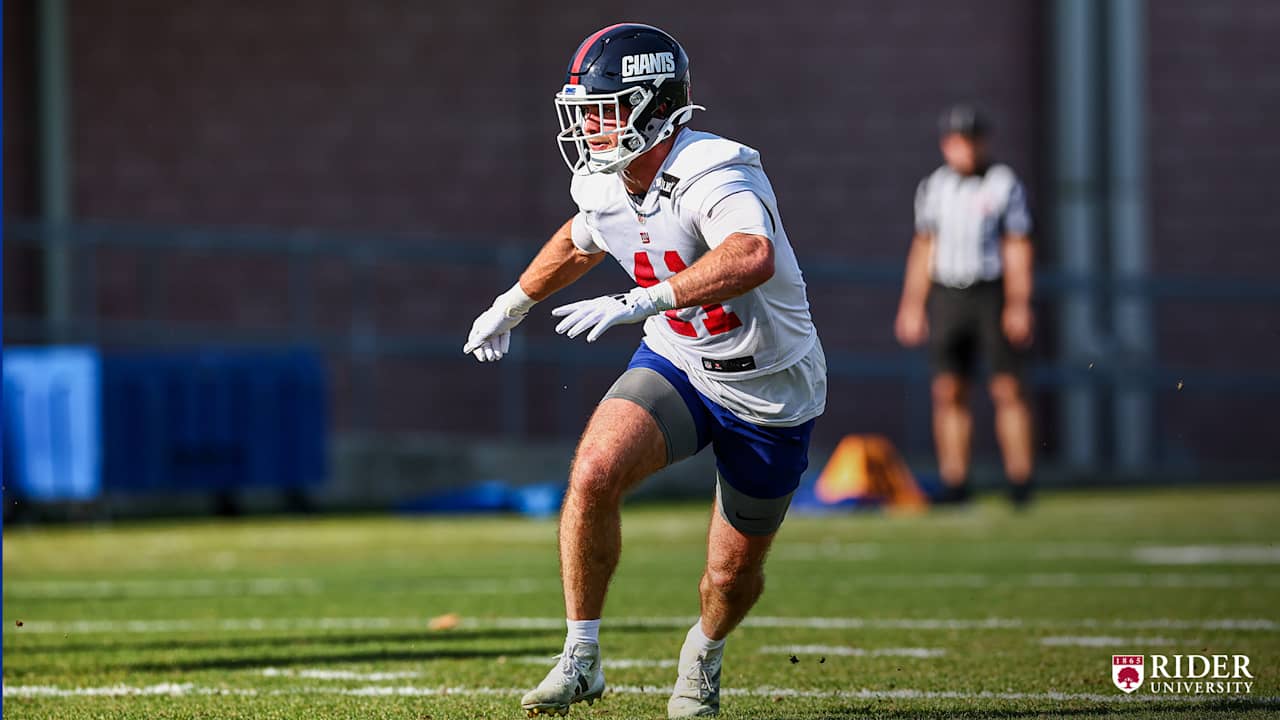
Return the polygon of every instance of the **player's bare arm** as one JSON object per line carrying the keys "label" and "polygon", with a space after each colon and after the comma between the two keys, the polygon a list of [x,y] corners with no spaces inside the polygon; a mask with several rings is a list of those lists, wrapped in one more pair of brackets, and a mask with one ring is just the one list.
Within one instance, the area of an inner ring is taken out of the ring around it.
{"label": "player's bare arm", "polygon": [[606,257],[606,253],[586,253],[576,247],[573,242],[571,232],[573,222],[572,218],[553,234],[519,278],[519,284],[526,294],[535,301],[542,301],[557,291],[573,283]]}
{"label": "player's bare arm", "polygon": [[575,281],[603,259],[604,253],[589,254],[577,249],[572,240],[572,218],[553,234],[513,287],[496,298],[490,308],[484,311],[474,322],[463,349],[464,353],[473,354],[480,362],[491,362],[501,359],[509,349],[511,331],[524,319],[534,304]]}
{"label": "player's bare arm", "polygon": [[930,288],[930,276],[929,271],[933,250],[933,237],[930,233],[918,232],[913,239],[908,255],[902,295],[895,325],[895,333],[899,341],[906,346],[917,346],[928,337],[928,326],[925,308]]}
{"label": "player's bare arm", "polygon": [[735,232],[685,270],[678,273],[669,279],[674,294],[676,307],[690,307],[722,302],[744,294],[768,281],[774,274],[774,249],[771,241],[765,236]]}
{"label": "player's bare arm", "polygon": [[555,308],[551,314],[562,319],[555,330],[572,338],[587,332],[587,342],[593,342],[614,325],[636,323],[664,310],[705,305],[738,297],[768,281],[774,273],[774,256],[772,243],[765,236],[743,233],[734,233],[692,265],[667,280],[648,287],[637,287],[623,296],[605,296],[577,302]]}
{"label": "player's bare arm", "polygon": [[1003,281],[1005,302],[1002,317],[1002,327],[1011,344],[1024,349],[1032,343],[1034,329],[1034,317],[1030,305],[1033,287],[1033,247],[1029,237],[1023,234],[1008,234],[1002,242],[1002,258],[1005,268]]}

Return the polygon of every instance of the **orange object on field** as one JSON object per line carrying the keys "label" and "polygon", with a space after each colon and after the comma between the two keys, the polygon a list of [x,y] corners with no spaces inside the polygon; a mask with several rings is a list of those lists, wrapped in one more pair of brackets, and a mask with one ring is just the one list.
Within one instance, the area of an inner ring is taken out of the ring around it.
{"label": "orange object on field", "polygon": [[913,476],[890,441],[882,435],[848,435],[841,440],[816,482],[814,495],[823,503],[832,504],[849,499],[878,500],[890,508],[906,510],[921,510],[928,506],[928,498],[917,484]]}
{"label": "orange object on field", "polygon": [[461,622],[461,616],[456,613],[448,613],[431,618],[428,624],[428,629],[435,631],[451,630],[457,628]]}

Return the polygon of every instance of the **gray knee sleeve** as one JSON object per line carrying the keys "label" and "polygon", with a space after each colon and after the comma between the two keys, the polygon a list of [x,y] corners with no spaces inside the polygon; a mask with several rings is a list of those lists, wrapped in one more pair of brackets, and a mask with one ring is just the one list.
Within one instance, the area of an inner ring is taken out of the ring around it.
{"label": "gray knee sleeve", "polygon": [[624,373],[605,394],[604,399],[617,398],[629,400],[646,409],[656,422],[666,441],[667,465],[691,456],[698,451],[697,429],[689,409],[677,390],[659,372],[646,368],[631,368]]}
{"label": "gray knee sleeve", "polygon": [[732,487],[717,472],[716,501],[722,518],[741,533],[751,536],[763,536],[775,533],[782,523],[789,507],[794,491],[782,497],[767,499],[754,498],[741,493]]}

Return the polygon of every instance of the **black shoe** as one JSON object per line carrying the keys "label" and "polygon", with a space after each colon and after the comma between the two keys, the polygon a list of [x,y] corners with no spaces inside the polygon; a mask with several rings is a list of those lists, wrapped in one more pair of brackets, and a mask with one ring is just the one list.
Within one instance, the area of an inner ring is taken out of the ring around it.
{"label": "black shoe", "polygon": [[1011,483],[1009,493],[1010,500],[1014,508],[1020,510],[1026,509],[1032,501],[1032,484],[1029,480],[1022,483]]}
{"label": "black shoe", "polygon": [[941,495],[938,500],[938,504],[947,505],[962,505],[967,504],[970,500],[970,490],[968,481],[957,485],[945,485]]}

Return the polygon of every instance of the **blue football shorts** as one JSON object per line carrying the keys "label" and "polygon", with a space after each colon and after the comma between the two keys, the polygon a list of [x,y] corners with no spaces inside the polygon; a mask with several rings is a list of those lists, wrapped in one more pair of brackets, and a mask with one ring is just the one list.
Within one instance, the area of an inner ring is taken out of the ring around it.
{"label": "blue football shorts", "polygon": [[727,521],[747,535],[766,535],[776,531],[808,465],[808,448],[815,419],[790,427],[761,426],[745,421],[696,390],[686,373],[642,342],[630,361],[627,370],[604,397],[630,400],[645,408],[655,420],[666,439],[668,465],[689,457],[711,445],[716,458],[718,503]]}

